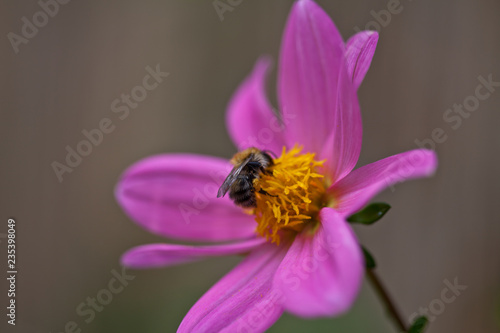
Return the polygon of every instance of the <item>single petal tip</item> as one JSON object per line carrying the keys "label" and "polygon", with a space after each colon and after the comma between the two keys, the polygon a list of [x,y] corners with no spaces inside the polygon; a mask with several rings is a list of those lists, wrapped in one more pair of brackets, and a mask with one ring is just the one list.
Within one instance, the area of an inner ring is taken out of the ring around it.
{"label": "single petal tip", "polygon": [[257,77],[261,78],[261,80],[265,81],[265,77],[268,72],[272,66],[273,63],[272,58],[270,55],[263,55],[259,57],[255,63],[253,72],[253,76],[257,76]]}
{"label": "single petal tip", "polygon": [[298,0],[295,4],[292,9],[292,12],[296,9],[300,10],[301,13],[306,13],[309,11],[315,10],[320,8],[320,6],[313,1],[311,0]]}
{"label": "single petal tip", "polygon": [[132,265],[132,263],[129,257],[129,251],[126,251],[120,258],[120,262],[121,266],[123,266],[127,268],[133,268]]}
{"label": "single petal tip", "polygon": [[438,158],[436,152],[432,150],[426,149],[417,149],[408,153],[412,154],[409,157],[409,164],[415,169],[422,168],[425,170],[424,173],[426,176],[430,176],[434,175],[437,169],[438,163]]}

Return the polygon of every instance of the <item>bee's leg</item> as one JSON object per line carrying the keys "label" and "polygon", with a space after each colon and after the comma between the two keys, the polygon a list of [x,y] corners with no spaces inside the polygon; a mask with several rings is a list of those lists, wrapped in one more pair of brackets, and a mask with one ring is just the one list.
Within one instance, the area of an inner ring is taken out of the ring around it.
{"label": "bee's leg", "polygon": [[267,192],[264,190],[260,189],[258,192],[262,194],[267,195],[273,197],[277,197],[276,195],[272,195]]}

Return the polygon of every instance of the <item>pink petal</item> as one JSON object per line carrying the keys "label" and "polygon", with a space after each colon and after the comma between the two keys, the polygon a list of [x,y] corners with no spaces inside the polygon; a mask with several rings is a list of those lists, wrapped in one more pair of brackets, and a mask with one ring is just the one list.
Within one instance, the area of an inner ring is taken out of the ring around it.
{"label": "pink petal", "polygon": [[[278,96],[282,112],[288,116],[286,136],[288,146],[298,143],[304,146],[304,151],[321,153],[320,158],[327,158],[327,168],[333,179],[339,179],[352,170],[357,161],[361,147],[361,138],[362,134],[361,119],[356,93],[347,70],[344,43],[335,25],[324,11],[311,0],[301,0],[295,3],[287,23],[282,44],[278,80]],[[328,146],[323,148],[326,140]]]}
{"label": "pink petal", "polygon": [[233,141],[240,151],[250,147],[256,147],[263,150],[269,150],[279,155],[285,143],[283,136],[284,128],[279,121],[265,95],[265,81],[270,65],[270,58],[260,58],[256,64],[251,74],[238,89],[234,95],[229,105],[226,120],[228,130]]}
{"label": "pink petal", "polygon": [[338,315],[348,310],[353,303],[360,289],[364,271],[364,259],[356,238],[348,223],[334,210],[330,208],[323,208],[320,212],[320,218],[321,224],[313,236],[305,232],[298,235],[277,271],[275,278],[275,287],[282,291],[286,311],[304,317],[333,316]]}
{"label": "pink petal", "polygon": [[433,174],[437,167],[437,159],[436,155],[433,151],[422,149],[417,149],[385,158],[357,169],[340,181],[332,186],[329,191],[335,199],[337,203],[335,209],[345,216],[349,216],[364,207],[372,197],[382,190],[399,182],[415,178],[429,176]]}
{"label": "pink petal", "polygon": [[136,222],[149,231],[168,237],[190,240],[215,241],[221,241],[246,238],[253,236],[256,224],[252,217],[246,214],[227,197],[221,198],[216,198],[218,189],[231,169],[230,163],[222,159],[205,156],[182,154],[152,156],[133,165],[125,172],[117,185],[115,192],[117,200],[127,214]]}
{"label": "pink petal", "polygon": [[370,66],[377,44],[379,36],[376,31],[360,31],[349,39],[346,44],[346,55],[348,71],[352,78],[353,83],[356,89],[358,89],[364,78]]}
{"label": "pink petal", "polygon": [[122,256],[121,261],[124,266],[131,268],[145,268],[170,266],[178,264],[196,261],[208,257],[222,256],[246,253],[263,244],[266,240],[262,237],[258,237],[232,244],[228,244],[208,246],[193,246],[170,244],[152,244],[140,246],[130,249]]}
{"label": "pink petal", "polygon": [[273,324],[282,314],[281,295],[274,290],[272,286],[273,275],[286,253],[287,247],[268,243],[254,251],[236,267],[209,290],[191,309],[185,317],[177,332],[263,332]]}

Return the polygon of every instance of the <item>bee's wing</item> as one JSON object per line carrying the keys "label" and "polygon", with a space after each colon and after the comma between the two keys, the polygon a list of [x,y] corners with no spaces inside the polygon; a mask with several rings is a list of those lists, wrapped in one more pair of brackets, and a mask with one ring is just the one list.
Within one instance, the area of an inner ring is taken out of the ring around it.
{"label": "bee's wing", "polygon": [[219,189],[217,194],[217,198],[222,197],[226,194],[233,183],[234,183],[244,167],[246,166],[249,161],[250,161],[251,157],[248,157],[238,168],[234,167],[225,180]]}

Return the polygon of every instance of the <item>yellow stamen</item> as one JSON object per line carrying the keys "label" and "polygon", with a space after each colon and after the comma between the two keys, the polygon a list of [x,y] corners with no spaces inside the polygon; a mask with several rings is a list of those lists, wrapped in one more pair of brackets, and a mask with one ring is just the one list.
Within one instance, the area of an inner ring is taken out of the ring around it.
{"label": "yellow stamen", "polygon": [[326,190],[322,175],[315,170],[322,165],[325,161],[316,161],[314,153],[299,154],[303,148],[296,146],[288,151],[283,147],[282,156],[273,160],[274,164],[258,178],[254,180],[254,184],[257,202],[254,212],[258,224],[257,229],[258,233],[272,242],[279,244],[281,230],[289,230],[300,231],[309,223],[317,222],[317,214],[323,206],[322,202]]}

